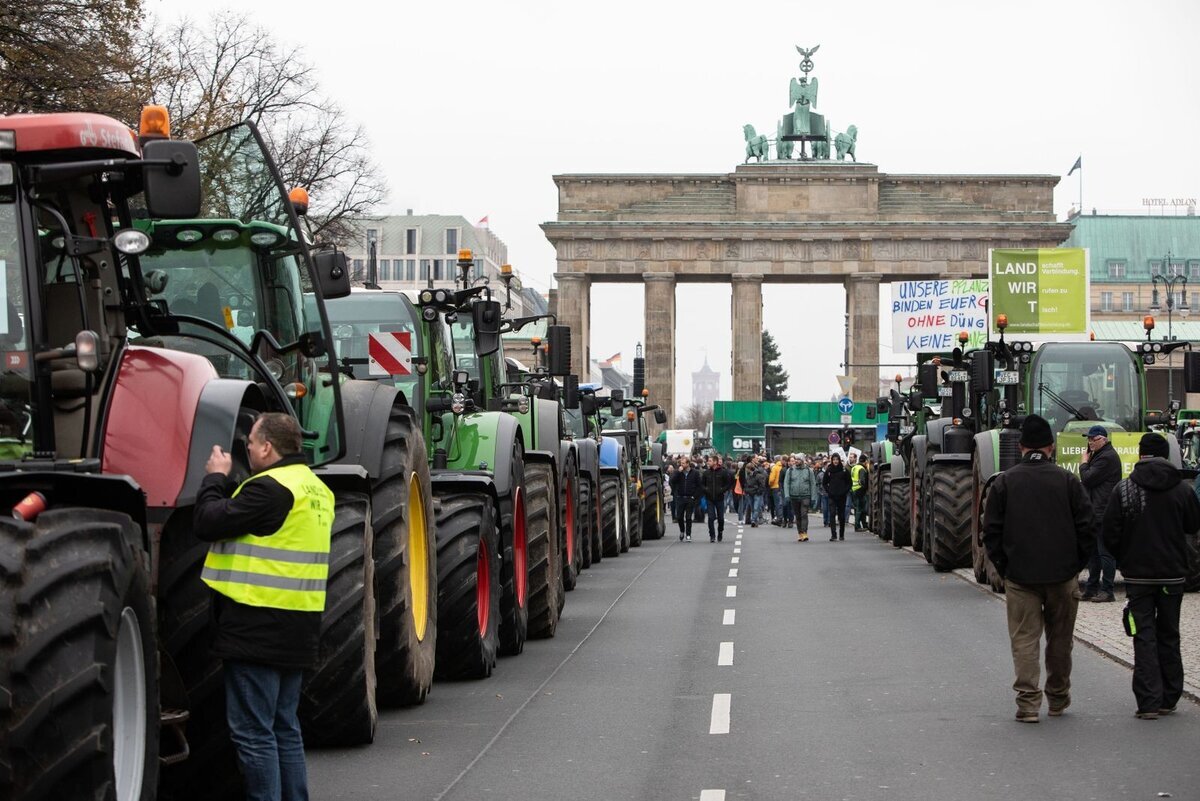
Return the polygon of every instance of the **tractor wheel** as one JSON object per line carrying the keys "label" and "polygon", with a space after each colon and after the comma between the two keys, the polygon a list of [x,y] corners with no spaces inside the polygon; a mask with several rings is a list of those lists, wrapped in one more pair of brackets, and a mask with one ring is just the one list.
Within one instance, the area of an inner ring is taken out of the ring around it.
{"label": "tractor wheel", "polygon": [[529,510],[526,497],[524,452],[521,443],[514,441],[510,469],[510,492],[500,499],[499,516],[501,539],[501,562],[500,573],[501,593],[499,631],[501,656],[519,655],[523,650],[528,633],[529,610],[528,601],[529,578],[528,535]]}
{"label": "tractor wheel", "polygon": [[159,554],[158,627],[163,651],[178,671],[188,703],[186,734],[190,753],[184,761],[163,768],[158,797],[174,800],[193,799],[231,801],[244,797],[236,753],[228,734],[222,661],[211,650],[214,630],[211,605],[214,593],[199,579],[209,546],[191,533],[192,509],[187,507],[176,511],[163,529]]}
{"label": "tractor wheel", "polygon": [[642,540],[655,540],[660,539],[665,535],[661,474],[657,472],[650,472],[645,474],[643,482],[644,496],[644,505],[642,519]]}
{"label": "tractor wheel", "polygon": [[606,509],[608,508],[604,499],[604,492],[603,473],[594,485],[594,493],[591,499],[592,515],[592,525],[590,538],[591,554],[591,560],[593,565],[601,562],[604,556],[603,540],[607,517]]}
{"label": "tractor wheel", "polygon": [[620,489],[620,484],[624,479],[622,475],[614,475],[610,474],[601,476],[601,488],[602,530],[601,537],[602,553],[604,557],[618,557],[622,550],[622,533],[621,518],[624,513],[624,508],[621,504],[622,499]]}
{"label": "tractor wheel", "polygon": [[579,485],[579,503],[577,509],[577,537],[581,553],[580,562],[581,569],[589,569],[592,563],[592,534],[594,518],[592,492],[592,482],[590,476],[581,474]]}
{"label": "tractor wheel", "polygon": [[[873,491],[873,503],[874,507],[870,515],[870,520],[873,531],[881,541],[889,541],[893,538],[892,527],[892,518],[890,501],[892,480],[888,478],[883,480],[882,473],[877,473],[878,489]],[[886,498],[888,503],[880,503],[878,498]]]}
{"label": "tractor wheel", "polygon": [[440,496],[435,503],[436,514],[438,582],[438,627],[436,673],[438,680],[481,679],[490,676],[495,666],[499,647],[500,593],[500,535],[496,524],[492,498],[482,493],[457,493]]}
{"label": "tractor wheel", "polygon": [[634,496],[632,499],[632,506],[629,525],[629,543],[630,547],[641,547],[643,540],[643,525],[645,517],[644,510],[645,500]]}
{"label": "tractor wheel", "polygon": [[68,508],[43,512],[34,523],[0,519],[0,796],[17,801],[72,799],[151,799],[155,795],[159,765],[159,677],[154,615],[141,532],[129,516],[109,510]]}
{"label": "tractor wheel", "polygon": [[930,481],[932,534],[931,561],[936,571],[944,572],[971,566],[971,544],[970,540],[972,499],[972,474],[969,465],[952,464],[946,463],[929,470]]}
{"label": "tractor wheel", "polygon": [[911,544],[911,531],[909,517],[909,481],[905,478],[890,479],[887,486],[888,496],[885,500],[885,506],[888,510],[889,524],[893,546],[897,548],[904,547]]}
{"label": "tractor wheel", "polygon": [[558,511],[554,486],[553,466],[546,462],[530,462],[525,465],[525,485],[527,518],[529,575],[528,594],[528,638],[541,639],[554,637],[559,618],[558,594],[561,590],[562,555],[559,549]]}
{"label": "tractor wheel", "polygon": [[391,412],[385,435],[381,475],[374,479],[371,492],[374,566],[378,596],[379,641],[376,654],[377,702],[384,707],[408,706],[422,703],[432,685],[437,631],[436,599],[437,595],[436,538],[431,516],[432,508],[431,482],[423,435],[410,408],[396,404]]}
{"label": "tractor wheel", "polygon": [[624,511],[621,520],[620,553],[627,553],[631,546],[631,526],[635,515],[640,513],[638,507],[631,501],[628,482],[624,481],[622,485],[622,500],[618,507]]}
{"label": "tractor wheel", "polygon": [[993,483],[986,482],[981,485],[976,485],[975,492],[978,502],[973,508],[971,539],[973,565],[976,579],[979,583],[987,585],[995,592],[1004,593],[1004,582],[988,555],[982,540],[983,526],[983,516],[986,505],[987,495]]}
{"label": "tractor wheel", "polygon": [[576,587],[579,573],[583,567],[583,541],[581,535],[580,499],[583,479],[573,458],[568,461],[564,474],[565,478],[560,487],[560,509],[562,537],[561,543],[563,552],[562,565],[562,587],[564,591],[572,591]]}
{"label": "tractor wheel", "polygon": [[914,551],[924,554],[924,550],[922,498],[920,497],[923,487],[923,476],[919,466],[914,463],[912,477],[909,482],[908,495],[910,538]]}
{"label": "tractor wheel", "polygon": [[348,492],[337,495],[331,541],[326,607],[321,617],[320,649],[316,668],[306,672],[299,708],[301,727],[306,744],[316,747],[361,745],[373,742],[377,726],[375,649],[376,642],[375,590],[370,500],[365,494]]}

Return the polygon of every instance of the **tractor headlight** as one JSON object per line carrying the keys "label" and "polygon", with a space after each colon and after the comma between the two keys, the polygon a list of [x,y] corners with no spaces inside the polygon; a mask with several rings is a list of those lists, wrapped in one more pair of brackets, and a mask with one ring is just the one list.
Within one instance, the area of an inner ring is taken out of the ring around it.
{"label": "tractor headlight", "polygon": [[226,244],[237,241],[240,237],[240,231],[233,228],[221,228],[212,233],[212,238],[214,241],[222,244]]}
{"label": "tractor headlight", "polygon": [[176,234],[176,240],[183,244],[193,244],[203,239],[204,235],[201,230],[193,228],[185,228],[180,230]]}
{"label": "tractor headlight", "polygon": [[518,401],[517,406],[518,412],[521,414],[527,414],[530,409],[530,405],[528,399],[523,397]]}
{"label": "tractor headlight", "polygon": [[270,359],[265,362],[265,366],[270,375],[278,382],[283,377],[284,371],[284,365],[279,359]]}
{"label": "tractor headlight", "polygon": [[438,313],[436,308],[432,306],[425,306],[422,310],[422,319],[428,322],[436,321]]}
{"label": "tractor headlight", "polygon": [[420,293],[419,299],[422,304],[428,304],[432,302],[434,298],[433,292],[426,290]]}
{"label": "tractor headlight", "polygon": [[151,242],[150,237],[142,231],[134,229],[123,229],[115,234],[113,238],[114,247],[123,254],[130,255],[139,255],[149,249]]}
{"label": "tractor headlight", "polygon": [[451,404],[451,410],[454,414],[459,415],[464,414],[466,407],[466,397],[461,393],[456,393],[452,395]]}

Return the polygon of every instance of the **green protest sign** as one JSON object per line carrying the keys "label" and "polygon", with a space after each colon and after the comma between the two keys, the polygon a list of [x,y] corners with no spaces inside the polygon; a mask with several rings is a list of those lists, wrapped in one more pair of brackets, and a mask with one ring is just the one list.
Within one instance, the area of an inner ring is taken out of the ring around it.
{"label": "green protest sign", "polygon": [[990,291],[989,328],[997,334],[996,319],[1001,313],[1007,316],[1006,336],[1052,337],[1058,339],[1082,338],[1089,335],[1089,290],[1088,253],[1086,249],[1062,248],[1058,249],[989,249],[989,273]]}
{"label": "green protest sign", "polygon": [[[1078,475],[1083,453],[1086,449],[1086,434],[1058,434],[1055,460],[1058,465]],[[1126,478],[1131,474],[1134,465],[1138,460],[1138,448],[1140,440],[1143,435],[1141,432],[1110,432],[1109,441],[1119,456],[1122,469],[1122,478]]]}

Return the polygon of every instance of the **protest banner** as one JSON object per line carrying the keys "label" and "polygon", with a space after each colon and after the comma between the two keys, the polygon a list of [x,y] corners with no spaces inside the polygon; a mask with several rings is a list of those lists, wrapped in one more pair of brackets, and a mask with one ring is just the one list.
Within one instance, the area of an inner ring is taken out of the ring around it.
{"label": "protest banner", "polygon": [[999,314],[1006,315],[1008,324],[1005,334],[1010,338],[1035,338],[1065,340],[1088,338],[1090,321],[1088,258],[1088,249],[1072,248],[1053,249],[989,249],[989,295],[992,301],[989,316],[990,331],[997,334],[996,319]]}
{"label": "protest banner", "polygon": [[959,345],[958,336],[963,330],[969,334],[968,348],[976,348],[986,341],[987,326],[988,284],[987,279],[952,279],[946,280],[906,281],[893,282],[891,310],[893,353],[917,353],[948,352]]}

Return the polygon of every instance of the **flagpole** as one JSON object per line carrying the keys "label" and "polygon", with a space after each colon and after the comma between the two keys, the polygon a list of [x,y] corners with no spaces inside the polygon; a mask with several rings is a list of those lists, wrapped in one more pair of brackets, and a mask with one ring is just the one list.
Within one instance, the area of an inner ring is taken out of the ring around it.
{"label": "flagpole", "polygon": [[1079,193],[1079,213],[1081,217],[1083,215],[1082,192],[1082,166],[1080,162],[1079,175],[1080,175],[1078,183]]}

